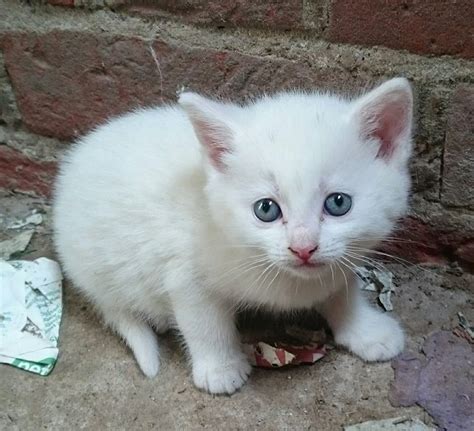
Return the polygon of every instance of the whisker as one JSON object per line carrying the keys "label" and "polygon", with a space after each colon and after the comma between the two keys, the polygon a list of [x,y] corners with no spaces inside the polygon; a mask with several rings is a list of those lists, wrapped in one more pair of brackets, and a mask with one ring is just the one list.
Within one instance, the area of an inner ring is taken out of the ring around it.
{"label": "whisker", "polygon": [[415,240],[405,238],[386,236],[368,236],[363,238],[357,237],[348,237],[349,240],[356,243],[363,243],[369,241],[379,241],[381,244],[386,243],[397,243],[404,244],[423,245],[423,246],[427,245],[422,242]]}
{"label": "whisker", "polygon": [[261,278],[272,266],[276,264],[275,262],[270,262],[262,271],[259,275],[247,288],[244,292],[241,297],[240,302],[243,302],[248,296],[251,291]]}
{"label": "whisker", "polygon": [[340,261],[341,264],[343,265],[356,276],[358,276],[356,271],[355,270],[355,266],[350,260],[343,256],[341,256]]}
{"label": "whisker", "polygon": [[416,264],[400,257],[384,252],[357,247],[347,247],[350,251],[359,252],[365,252],[369,254],[373,254],[385,257],[394,261],[394,263],[397,263],[403,266],[404,268],[409,269],[416,267],[431,274],[435,272],[418,264]]}
{"label": "whisker", "polygon": [[383,263],[364,255],[357,254],[356,252],[345,251],[344,256],[347,256],[355,260],[357,260],[364,264],[365,264],[376,267],[377,269],[381,271],[385,271],[386,269]]}
{"label": "whisker", "polygon": [[323,286],[323,282],[320,274],[318,270],[317,274],[319,282],[320,287],[322,288]]}
{"label": "whisker", "polygon": [[331,276],[332,278],[333,290],[335,290],[335,278],[333,266],[333,262],[331,262],[330,265]]}
{"label": "whisker", "polygon": [[265,294],[267,294],[271,286],[280,273],[281,269],[278,266],[277,271],[273,278],[272,278],[270,282],[264,290]]}
{"label": "whisker", "polygon": [[[262,258],[264,257],[258,259],[244,262],[244,263],[232,268],[228,270],[218,278],[212,281],[214,286],[225,281],[226,283],[232,281],[236,279],[240,276],[252,270],[265,265],[271,261],[267,258]],[[229,277],[237,272],[238,272],[235,277]]]}
{"label": "whisker", "polygon": [[349,290],[347,278],[343,269],[340,265],[340,264],[339,260],[336,260],[335,262],[337,266],[342,273],[345,281],[346,293],[346,302],[349,303]]}
{"label": "whisker", "polygon": [[265,282],[271,273],[272,273],[273,269],[275,269],[276,263],[273,263],[268,269],[268,271],[265,271],[266,273],[265,277],[262,280],[256,289],[257,290],[259,290],[264,286]]}

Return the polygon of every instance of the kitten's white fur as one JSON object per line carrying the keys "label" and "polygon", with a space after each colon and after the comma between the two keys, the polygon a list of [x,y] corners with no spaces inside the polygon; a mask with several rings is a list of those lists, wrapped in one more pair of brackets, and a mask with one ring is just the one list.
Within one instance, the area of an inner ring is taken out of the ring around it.
{"label": "kitten's white fur", "polygon": [[[68,277],[101,311],[107,324],[116,330],[132,349],[143,372],[151,377],[159,371],[158,343],[152,326],[160,332],[175,324],[183,335],[191,356],[195,385],[212,393],[234,393],[247,379],[251,368],[242,353],[233,317],[237,306],[265,307],[279,311],[313,307],[319,309],[330,323],[336,341],[366,360],[388,360],[403,349],[404,335],[397,321],[369,307],[361,295],[347,261],[333,263],[354,247],[371,248],[387,235],[406,209],[409,184],[407,164],[411,151],[412,94],[407,80],[399,78],[391,80],[353,102],[333,95],[289,93],[266,97],[244,107],[215,102],[192,93],[181,94],[179,106],[142,110],[110,121],[80,140],[66,155],[57,182],[54,207],[55,242]],[[324,200],[331,192],[344,192],[352,196],[353,208],[343,217],[332,217],[323,211]],[[253,214],[253,203],[268,196],[278,201],[284,218],[272,223],[262,223]],[[326,264],[318,268],[296,268],[297,259],[287,248],[291,245],[319,245],[311,260]]]}

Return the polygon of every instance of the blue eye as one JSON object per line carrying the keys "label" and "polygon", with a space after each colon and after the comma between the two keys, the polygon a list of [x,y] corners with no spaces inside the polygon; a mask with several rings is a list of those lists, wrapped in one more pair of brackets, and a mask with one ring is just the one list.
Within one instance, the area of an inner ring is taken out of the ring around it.
{"label": "blue eye", "polygon": [[336,217],[345,215],[351,209],[352,203],[352,198],[348,195],[344,193],[332,193],[325,199],[324,207],[327,213],[331,215]]}
{"label": "blue eye", "polygon": [[264,222],[272,222],[276,220],[281,217],[281,210],[278,204],[273,200],[268,198],[264,198],[255,202],[254,207],[254,213],[258,219]]}

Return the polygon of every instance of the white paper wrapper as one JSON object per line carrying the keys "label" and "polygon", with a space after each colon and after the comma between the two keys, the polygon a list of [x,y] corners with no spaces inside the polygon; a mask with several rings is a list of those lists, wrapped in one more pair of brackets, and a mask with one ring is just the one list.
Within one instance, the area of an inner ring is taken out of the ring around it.
{"label": "white paper wrapper", "polygon": [[51,372],[57,359],[58,353],[57,345],[59,333],[59,328],[62,312],[62,274],[58,263],[46,258],[40,258],[34,261],[7,261],[0,260],[0,279],[1,283],[0,298],[0,361],[36,374],[47,375]]}

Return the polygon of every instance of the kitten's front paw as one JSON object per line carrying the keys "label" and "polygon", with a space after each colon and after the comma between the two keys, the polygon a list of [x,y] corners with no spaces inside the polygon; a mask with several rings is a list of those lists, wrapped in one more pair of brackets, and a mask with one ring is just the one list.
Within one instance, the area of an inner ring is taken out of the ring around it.
{"label": "kitten's front paw", "polygon": [[230,361],[219,360],[219,358],[207,358],[196,362],[193,366],[193,372],[194,382],[197,387],[213,394],[231,394],[238,390],[247,380],[252,368],[243,354],[239,354],[238,357]]}
{"label": "kitten's front paw", "polygon": [[384,314],[374,313],[359,321],[351,327],[339,332],[335,336],[336,343],[344,346],[364,360],[367,361],[385,361],[391,359],[401,353],[404,346],[404,333],[399,323],[392,318]]}

